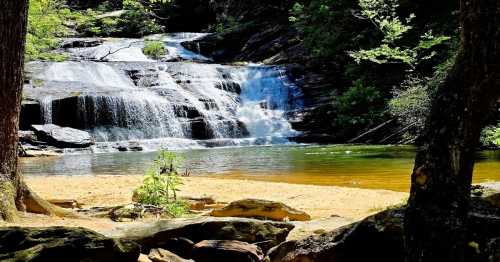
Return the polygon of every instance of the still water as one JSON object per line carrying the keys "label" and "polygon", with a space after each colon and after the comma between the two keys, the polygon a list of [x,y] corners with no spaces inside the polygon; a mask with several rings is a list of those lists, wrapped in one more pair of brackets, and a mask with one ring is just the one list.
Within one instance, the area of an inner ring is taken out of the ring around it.
{"label": "still water", "polygon": [[[375,188],[405,191],[409,190],[409,178],[413,165],[413,160],[416,148],[408,146],[356,146],[332,145],[328,146],[294,145],[292,146],[270,146],[185,150],[177,152],[184,157],[183,167],[189,169],[193,175],[217,176],[223,178],[232,178],[319,185],[333,185],[366,188]],[[150,165],[155,156],[155,152],[129,152],[123,153],[65,155],[60,157],[40,158],[26,158],[21,160],[21,169],[26,176],[36,175],[135,175],[142,174]],[[478,153],[473,182],[500,181],[500,151],[483,151]]]}

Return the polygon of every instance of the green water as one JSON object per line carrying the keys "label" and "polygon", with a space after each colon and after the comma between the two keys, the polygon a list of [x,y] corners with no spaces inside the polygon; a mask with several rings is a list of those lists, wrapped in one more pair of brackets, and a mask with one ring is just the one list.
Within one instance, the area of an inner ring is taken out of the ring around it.
{"label": "green water", "polygon": [[[185,159],[183,166],[189,169],[193,175],[200,175],[217,176],[223,178],[233,178],[283,182],[304,184],[348,186],[366,188],[378,188],[402,191],[407,191],[409,187],[409,179],[413,164],[415,149],[409,146],[304,146],[279,146],[203,149],[178,151]],[[142,174],[155,156],[155,152],[131,152],[125,153],[66,155],[59,157],[22,159],[21,164],[22,171],[26,175],[130,175]],[[474,182],[500,181],[500,152],[488,151],[478,153],[474,177]]]}

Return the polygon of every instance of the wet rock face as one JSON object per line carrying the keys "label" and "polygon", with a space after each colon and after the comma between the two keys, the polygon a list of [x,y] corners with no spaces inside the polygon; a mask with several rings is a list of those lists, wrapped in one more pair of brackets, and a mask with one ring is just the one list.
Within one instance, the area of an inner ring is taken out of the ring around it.
{"label": "wet rock face", "polygon": [[23,101],[21,105],[21,109],[20,118],[19,128],[22,130],[29,130],[33,124],[42,124],[40,104],[36,101]]}
{"label": "wet rock face", "polygon": [[32,128],[36,134],[37,138],[51,145],[62,148],[82,148],[91,146],[95,143],[93,139],[89,133],[84,131],[66,127],[62,127],[52,124],[48,124],[44,125],[33,125]]}
{"label": "wet rock face", "polygon": [[112,239],[86,229],[80,228],[67,228],[63,227],[43,228],[31,228],[5,227],[0,229],[0,261],[9,261],[84,261],[109,262],[111,261],[136,262],[139,255],[140,249],[138,245],[132,242]]}
{"label": "wet rock face", "polygon": [[[269,261],[273,262],[312,261],[321,262],[376,261],[397,262],[404,261],[405,252],[404,248],[403,235],[404,208],[385,210],[378,214],[369,217],[360,222],[317,236],[313,236],[297,241],[287,241],[272,249],[267,254]],[[465,261],[472,262],[493,262],[492,258],[498,257],[498,240],[500,236],[500,209],[481,199],[472,200],[472,209],[469,214],[468,235],[468,242],[472,244],[467,247]]]}

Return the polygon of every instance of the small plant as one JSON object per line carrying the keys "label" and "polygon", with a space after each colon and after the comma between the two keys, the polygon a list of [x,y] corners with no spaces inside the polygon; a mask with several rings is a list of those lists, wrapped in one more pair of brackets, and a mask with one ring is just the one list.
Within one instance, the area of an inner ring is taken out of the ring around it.
{"label": "small plant", "polygon": [[491,125],[484,128],[481,135],[481,142],[483,146],[495,148],[499,148],[500,146],[500,123],[499,123],[495,126],[496,125]]}
{"label": "small plant", "polygon": [[143,49],[144,54],[155,59],[158,59],[162,57],[166,54],[166,50],[162,42],[160,41],[146,41],[145,45]]}
{"label": "small plant", "polygon": [[180,162],[179,157],[174,153],[163,150],[161,150],[155,160],[152,167],[146,171],[145,177],[142,185],[134,191],[134,198],[138,203],[163,207],[165,211],[175,217],[185,214],[188,210],[187,204],[177,198],[178,187],[182,184],[182,180],[178,172],[178,166]]}

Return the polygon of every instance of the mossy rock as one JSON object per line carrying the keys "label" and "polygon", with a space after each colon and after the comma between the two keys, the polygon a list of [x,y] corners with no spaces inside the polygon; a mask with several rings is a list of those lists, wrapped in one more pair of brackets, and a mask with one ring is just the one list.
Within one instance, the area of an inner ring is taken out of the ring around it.
{"label": "mossy rock", "polygon": [[125,241],[109,238],[87,229],[81,228],[52,227],[50,228],[35,228],[5,227],[0,229],[0,261],[28,261],[32,262],[45,261],[78,261],[111,262],[115,261],[126,262],[136,262],[140,253],[140,246],[131,241]]}

